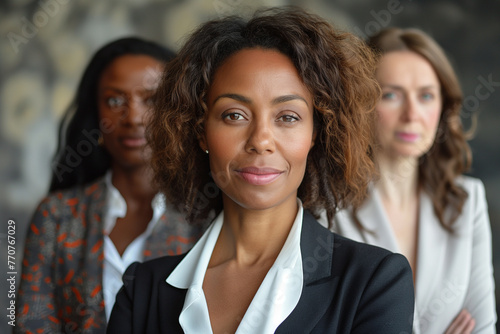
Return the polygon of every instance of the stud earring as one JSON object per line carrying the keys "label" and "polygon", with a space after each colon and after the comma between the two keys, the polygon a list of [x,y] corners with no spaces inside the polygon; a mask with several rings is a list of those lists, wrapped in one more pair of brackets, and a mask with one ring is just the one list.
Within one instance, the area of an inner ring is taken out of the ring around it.
{"label": "stud earring", "polygon": [[209,150],[208,149],[204,151],[206,152],[204,153],[209,154]]}

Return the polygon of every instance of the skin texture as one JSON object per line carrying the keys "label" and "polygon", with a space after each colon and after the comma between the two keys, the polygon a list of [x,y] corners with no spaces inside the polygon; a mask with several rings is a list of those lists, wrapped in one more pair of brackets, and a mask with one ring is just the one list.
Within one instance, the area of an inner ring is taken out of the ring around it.
{"label": "skin texture", "polygon": [[399,156],[418,158],[429,150],[434,140],[441,112],[442,104],[439,81],[430,63],[418,54],[408,51],[386,53],[381,59],[376,75],[382,89],[382,97],[376,108],[378,116],[378,137],[382,153],[393,158]]}
{"label": "skin texture", "polygon": [[[215,181],[226,197],[244,208],[259,210],[280,205],[285,200],[295,201],[296,191],[303,178],[308,153],[313,144],[312,97],[300,79],[291,61],[285,56],[277,52],[258,49],[242,51],[230,58],[216,73],[213,84],[208,92],[209,108],[205,125],[206,136],[203,145],[210,151],[210,167]],[[267,176],[244,172],[246,167],[271,168],[276,172],[262,172]]]}
{"label": "skin texture", "polygon": [[99,82],[98,93],[99,116],[101,121],[104,146],[110,152],[112,159],[113,184],[121,193],[127,204],[127,212],[125,217],[117,219],[115,226],[109,235],[121,256],[132,241],[144,231],[153,214],[151,202],[157,191],[151,186],[152,174],[147,161],[150,152],[146,145],[144,117],[151,104],[151,98],[156,88],[162,67],[160,62],[151,57],[143,55],[128,55],[120,57],[113,61],[103,73]]}
{"label": "skin texture", "polygon": [[128,55],[117,58],[103,73],[99,82],[98,93],[98,104],[101,123],[106,125],[103,130],[104,145],[113,157],[113,162],[123,168],[133,168],[142,166],[146,163],[144,152],[146,145],[144,134],[144,116],[151,104],[151,98],[157,86],[157,82],[161,73],[161,63],[153,58],[145,55]]}
{"label": "skin texture", "polygon": [[214,180],[223,192],[224,212],[224,224],[210,261],[203,287],[206,297],[214,333],[234,332],[266,274],[274,262],[285,241],[297,213],[297,190],[304,176],[308,153],[314,143],[312,96],[302,81],[290,59],[279,52],[256,48],[239,51],[226,60],[217,71],[208,93],[208,109],[204,125],[206,135],[199,140],[201,148],[209,151],[210,167]]}

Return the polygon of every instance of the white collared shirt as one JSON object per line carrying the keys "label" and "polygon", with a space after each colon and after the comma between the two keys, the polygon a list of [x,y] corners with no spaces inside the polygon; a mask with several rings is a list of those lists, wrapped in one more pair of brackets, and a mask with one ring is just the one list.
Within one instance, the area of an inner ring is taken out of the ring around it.
{"label": "white collared shirt", "polygon": [[144,248],[146,240],[151,234],[154,228],[161,216],[165,211],[164,199],[162,194],[158,194],[152,199],[153,216],[145,231],[130,243],[125,250],[121,257],[109,236],[115,225],[117,218],[121,218],[125,217],[127,210],[126,201],[120,193],[112,183],[112,174],[109,170],[105,176],[105,180],[108,192],[107,195],[107,211],[104,212],[104,250],[103,277],[102,279],[106,318],[108,322],[115,300],[116,294],[123,284],[122,280],[122,276],[128,266],[135,261],[142,261]]}
{"label": "white collared shirt", "polygon": [[[274,263],[266,275],[247,310],[237,329],[235,334],[252,333],[274,333],[277,328],[290,314],[297,305],[301,295],[303,283],[302,261],[300,243],[303,215],[302,202],[298,199],[298,213],[285,243]],[[212,333],[212,329],[209,316],[208,308],[202,286],[210,259],[223,224],[224,213],[222,211],[201,238],[165,281],[169,284],[180,289],[188,289],[183,308],[179,317],[179,322],[184,332],[188,334],[195,333]]]}

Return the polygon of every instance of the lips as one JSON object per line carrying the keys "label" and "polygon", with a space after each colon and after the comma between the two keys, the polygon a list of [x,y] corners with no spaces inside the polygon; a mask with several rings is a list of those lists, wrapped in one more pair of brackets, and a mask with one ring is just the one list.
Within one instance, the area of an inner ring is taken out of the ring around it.
{"label": "lips", "polygon": [[145,137],[143,136],[125,136],[120,138],[120,142],[126,147],[129,148],[136,148],[143,147],[147,142]]}
{"label": "lips", "polygon": [[420,135],[416,133],[408,132],[397,132],[396,135],[401,141],[412,143],[417,141],[420,137]]}
{"label": "lips", "polygon": [[277,179],[284,172],[277,169],[266,167],[246,167],[241,169],[235,170],[244,180],[253,185],[265,185],[271,183]]}

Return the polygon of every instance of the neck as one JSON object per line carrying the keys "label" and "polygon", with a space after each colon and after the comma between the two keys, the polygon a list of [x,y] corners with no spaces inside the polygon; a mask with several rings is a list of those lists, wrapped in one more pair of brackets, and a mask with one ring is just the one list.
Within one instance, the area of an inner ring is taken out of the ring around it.
{"label": "neck", "polygon": [[418,194],[418,159],[411,157],[390,157],[380,156],[376,158],[380,173],[380,178],[377,184],[377,188],[384,200],[393,203],[397,203],[400,207],[409,202],[410,201],[414,201]]}
{"label": "neck", "polygon": [[152,177],[152,171],[150,168],[146,167],[131,169],[125,169],[114,166],[112,168],[112,184],[116,187],[127,203],[132,202],[142,202],[150,204],[157,192],[157,189],[153,187]]}
{"label": "neck", "polygon": [[239,264],[244,265],[251,265],[266,262],[274,262],[282,248],[287,238],[297,214],[298,208],[296,197],[293,197],[276,207],[265,210],[253,210],[245,209],[232,201],[224,198],[224,223],[211,260],[213,265],[227,261],[235,261]]}

